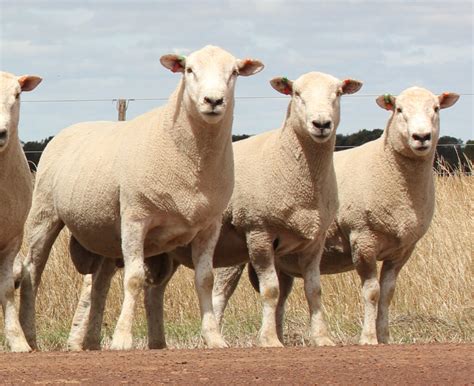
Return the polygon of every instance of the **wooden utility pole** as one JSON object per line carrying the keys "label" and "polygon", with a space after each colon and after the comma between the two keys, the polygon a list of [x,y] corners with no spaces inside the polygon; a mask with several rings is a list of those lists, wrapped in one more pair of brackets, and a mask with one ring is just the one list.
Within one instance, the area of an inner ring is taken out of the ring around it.
{"label": "wooden utility pole", "polygon": [[126,119],[127,101],[126,99],[118,99],[117,101],[118,119],[120,121],[125,121]]}

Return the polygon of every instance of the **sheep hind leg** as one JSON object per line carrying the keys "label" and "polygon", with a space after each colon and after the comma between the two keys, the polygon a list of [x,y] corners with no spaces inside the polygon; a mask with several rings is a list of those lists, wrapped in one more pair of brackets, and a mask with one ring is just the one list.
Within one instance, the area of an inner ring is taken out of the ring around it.
{"label": "sheep hind leg", "polygon": [[13,246],[9,246],[4,251],[0,252],[0,298],[4,314],[5,336],[12,352],[25,352],[32,351],[26,339],[20,324],[15,305],[15,300],[14,295],[15,287],[13,273],[13,264],[21,243],[21,239],[13,241]]}
{"label": "sheep hind leg", "polygon": [[29,240],[29,249],[28,254],[24,262],[23,273],[20,292],[20,309],[19,314],[20,322],[28,342],[33,349],[37,349],[35,320],[36,308],[36,301],[37,291],[41,280],[41,276],[47,261],[51,249],[53,244],[64,225],[53,213],[44,214],[43,212],[35,215],[34,206],[29,217],[32,219]]}
{"label": "sheep hind leg", "polygon": [[[154,264],[152,268],[155,270],[158,269],[162,272],[153,272],[153,282],[146,285],[144,299],[148,330],[148,349],[162,349],[167,348],[164,324],[164,295],[167,285],[173,276],[180,264],[174,262],[167,256],[157,256],[156,258],[162,260],[159,265]],[[163,259],[169,259],[167,261]]]}
{"label": "sheep hind leg", "polygon": [[214,252],[218,239],[221,225],[220,220],[205,230],[199,233],[191,243],[192,249],[192,258],[195,271],[195,285],[198,296],[200,308],[202,324],[202,335],[206,344],[210,348],[223,348],[228,347],[221,334],[214,313],[212,301],[212,291],[214,278],[212,269]]}
{"label": "sheep hind leg", "polygon": [[378,308],[376,324],[377,337],[378,343],[382,343],[386,344],[389,343],[389,307],[394,294],[398,275],[401,269],[411,254],[411,251],[405,259],[392,261],[384,261],[382,267],[380,277],[380,296],[378,304]]}
{"label": "sheep hind leg", "polygon": [[85,275],[77,308],[73,320],[70,334],[68,340],[68,348],[71,350],[100,350],[100,339],[101,329],[105,304],[111,281],[116,269],[115,260],[103,258],[95,273]]}
{"label": "sheep hind leg", "polygon": [[[320,264],[322,249],[313,255],[303,256],[301,257],[299,262],[304,281],[304,287],[305,293],[308,303],[310,314],[310,337],[312,345],[321,346],[333,346],[335,345],[330,336],[325,320],[322,308],[321,295],[322,295],[320,279]],[[320,244],[324,246],[324,239]]]}
{"label": "sheep hind leg", "polygon": [[245,267],[245,264],[235,266],[218,268],[214,269],[214,277],[215,277],[212,294],[213,308],[219,326],[222,330],[222,319],[229,300],[236,288]]}
{"label": "sheep hind leg", "polygon": [[276,311],[279,295],[279,286],[277,273],[275,268],[273,242],[272,238],[266,232],[251,232],[247,234],[247,243],[250,259],[259,281],[259,291],[262,299],[263,307],[262,324],[259,335],[259,345],[262,347],[284,347],[278,337],[276,323]]}
{"label": "sheep hind leg", "polygon": [[286,301],[291,292],[294,280],[293,277],[282,272],[279,272],[278,275],[280,291],[276,312],[276,322],[277,334],[280,341],[284,344],[284,332],[283,334],[284,326],[284,319],[285,307]]}

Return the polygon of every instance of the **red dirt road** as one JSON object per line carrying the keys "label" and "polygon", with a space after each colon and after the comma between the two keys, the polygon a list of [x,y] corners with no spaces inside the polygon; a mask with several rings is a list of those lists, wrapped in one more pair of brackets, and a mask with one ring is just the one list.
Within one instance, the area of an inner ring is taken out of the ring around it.
{"label": "red dirt road", "polygon": [[88,384],[149,383],[158,384],[162,383],[185,384],[208,383],[220,384],[231,383],[324,384],[328,383],[361,384],[474,384],[474,344],[431,344],[427,345],[352,346],[325,348],[307,348],[291,347],[280,349],[270,349],[178,350],[111,352],[54,352],[22,354],[0,353],[0,384],[27,383],[75,383]]}

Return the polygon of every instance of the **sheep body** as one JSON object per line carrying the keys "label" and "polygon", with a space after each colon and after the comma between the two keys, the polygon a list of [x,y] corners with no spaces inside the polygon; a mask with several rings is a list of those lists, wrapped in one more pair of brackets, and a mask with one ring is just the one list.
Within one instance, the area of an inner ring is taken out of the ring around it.
{"label": "sheep body", "polygon": [[[259,61],[249,59],[242,62],[218,47],[207,46],[185,58],[178,55],[164,55],[161,59],[162,64],[174,72],[179,71],[184,75],[166,105],[141,115],[129,122],[86,122],[67,128],[53,139],[46,148],[39,166],[33,199],[29,252],[25,262],[25,271],[21,291],[20,319],[30,344],[35,345],[34,311],[36,291],[52,244],[63,226],[67,226],[77,244],[90,253],[88,258],[123,259],[125,268],[124,283],[124,301],[111,346],[114,349],[129,349],[132,345],[131,324],[138,295],[146,280],[145,259],[191,243],[193,261],[197,266],[196,285],[200,303],[204,338],[210,347],[224,347],[225,343],[219,332],[213,315],[211,298],[212,280],[212,254],[219,231],[222,213],[230,198],[233,186],[233,165],[231,131],[233,116],[235,80],[238,74],[251,75],[264,67]],[[193,70],[200,75],[194,76]]]}

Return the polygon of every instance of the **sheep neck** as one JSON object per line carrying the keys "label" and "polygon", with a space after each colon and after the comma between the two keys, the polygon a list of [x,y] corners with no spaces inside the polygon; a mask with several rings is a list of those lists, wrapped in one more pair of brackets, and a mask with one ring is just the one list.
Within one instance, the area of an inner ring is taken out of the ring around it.
{"label": "sheep neck", "polygon": [[166,108],[168,113],[171,117],[171,127],[166,130],[171,140],[178,151],[183,155],[188,157],[190,161],[196,166],[198,172],[205,170],[210,172],[209,168],[216,167],[221,170],[228,155],[228,151],[232,151],[231,129],[233,120],[233,115],[234,101],[229,101],[225,114],[221,121],[216,124],[210,124],[205,122],[198,113],[194,106],[186,108],[183,102],[184,86],[183,80],[181,80],[176,89],[170,98]]}
{"label": "sheep neck", "polygon": [[335,141],[335,135],[325,143],[316,143],[307,133],[300,133],[297,124],[290,114],[287,118],[283,127],[280,132],[279,140],[280,144],[279,149],[281,156],[277,158],[282,164],[282,168],[287,169],[289,165],[293,171],[290,176],[285,177],[297,180],[299,184],[303,181],[313,184],[315,194],[321,188],[316,182],[326,179],[329,174],[333,172],[333,152]]}
{"label": "sheep neck", "polygon": [[410,204],[411,208],[417,212],[422,212],[431,211],[434,205],[433,196],[434,186],[432,165],[434,158],[434,148],[430,155],[422,158],[415,158],[409,157],[401,153],[393,146],[387,133],[390,127],[387,127],[380,142],[379,151],[379,167],[384,175],[390,175],[390,179],[384,179],[384,181],[390,181],[398,189],[400,200]]}

